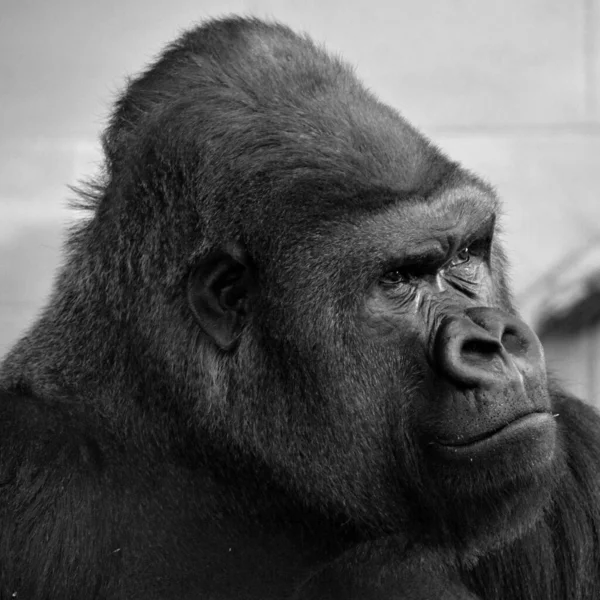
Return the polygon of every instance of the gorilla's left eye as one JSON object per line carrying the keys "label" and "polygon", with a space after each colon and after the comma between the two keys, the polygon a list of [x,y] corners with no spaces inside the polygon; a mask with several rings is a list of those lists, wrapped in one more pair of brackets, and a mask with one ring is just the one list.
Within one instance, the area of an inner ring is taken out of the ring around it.
{"label": "gorilla's left eye", "polygon": [[450,260],[449,265],[452,267],[458,266],[466,263],[470,260],[472,256],[472,252],[470,247],[466,247],[461,250]]}

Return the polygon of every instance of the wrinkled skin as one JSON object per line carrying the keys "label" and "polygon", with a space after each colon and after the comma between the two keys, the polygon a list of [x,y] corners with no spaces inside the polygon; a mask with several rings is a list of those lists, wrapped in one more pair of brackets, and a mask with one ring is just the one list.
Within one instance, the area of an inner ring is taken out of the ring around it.
{"label": "wrinkled skin", "polygon": [[105,174],[82,194],[91,214],[72,236],[48,306],[3,362],[0,374],[0,596],[34,599],[362,599],[592,599],[600,597],[600,421],[596,413],[548,381],[540,341],[514,311],[505,278],[505,261],[498,239],[498,200],[488,186],[445,157],[393,110],[377,101],[342,63],[284,27],[253,20],[227,19],[208,23],[181,36],[119,99],[104,138]]}

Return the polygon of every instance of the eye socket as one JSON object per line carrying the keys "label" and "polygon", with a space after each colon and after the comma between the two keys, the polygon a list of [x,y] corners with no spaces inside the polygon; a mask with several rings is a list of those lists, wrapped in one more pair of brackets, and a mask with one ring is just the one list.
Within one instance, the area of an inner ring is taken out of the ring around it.
{"label": "eye socket", "polygon": [[401,284],[408,284],[413,285],[426,276],[446,272],[449,276],[454,269],[453,276],[464,278],[473,278],[477,272],[485,253],[484,241],[476,241],[458,251],[449,261],[442,262],[439,258],[419,261],[411,261],[407,264],[388,270],[380,279],[380,283],[386,286],[397,286]]}

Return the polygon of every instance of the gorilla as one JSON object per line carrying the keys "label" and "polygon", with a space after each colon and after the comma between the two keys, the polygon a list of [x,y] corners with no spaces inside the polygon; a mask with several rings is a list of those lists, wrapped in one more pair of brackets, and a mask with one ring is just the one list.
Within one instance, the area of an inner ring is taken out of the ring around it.
{"label": "gorilla", "polygon": [[512,306],[498,234],[499,203],[490,187],[441,153],[407,122],[363,87],[347,64],[280,24],[233,17],[208,22],[181,35],[119,98],[103,139],[105,161],[102,173],[80,193],[88,215],[69,235],[65,257],[47,306],[2,363],[0,379],[0,589],[1,599],[404,600],[430,599],[593,600],[600,598],[600,419],[593,409],[562,392],[547,376],[541,343]]}

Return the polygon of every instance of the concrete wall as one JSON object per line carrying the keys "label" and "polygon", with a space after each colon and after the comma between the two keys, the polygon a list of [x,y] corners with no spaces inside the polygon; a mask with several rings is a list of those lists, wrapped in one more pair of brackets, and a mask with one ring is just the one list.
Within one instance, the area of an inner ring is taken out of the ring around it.
{"label": "concrete wall", "polygon": [[512,277],[519,298],[566,256],[600,238],[600,0],[387,0],[303,0],[169,0],[106,0],[100,3],[81,0],[3,0],[0,30],[0,355],[35,315],[49,291],[66,222],[78,217],[66,207],[73,194],[66,186],[93,172],[99,159],[97,139],[116,91],[122,87],[125,76],[141,69],[182,27],[207,16],[236,11],[274,17],[308,32],[349,59],[369,86],[437,141],[441,147],[495,184],[506,205],[505,236],[513,266]]}
{"label": "concrete wall", "polygon": [[590,324],[590,327],[572,332],[550,333],[542,336],[548,370],[552,374],[559,377],[563,385],[570,391],[579,397],[587,400],[600,409],[600,322]]}

